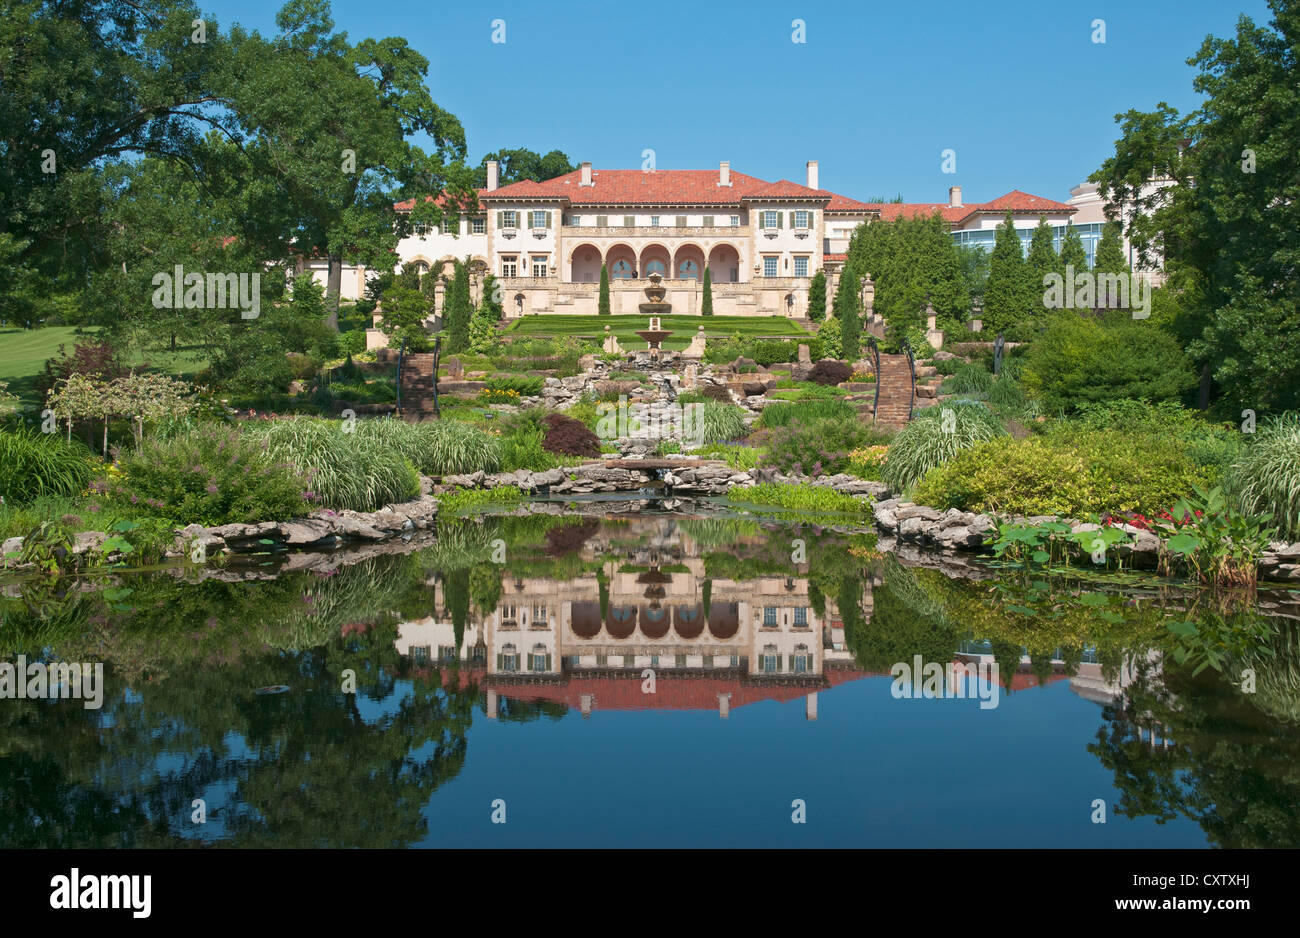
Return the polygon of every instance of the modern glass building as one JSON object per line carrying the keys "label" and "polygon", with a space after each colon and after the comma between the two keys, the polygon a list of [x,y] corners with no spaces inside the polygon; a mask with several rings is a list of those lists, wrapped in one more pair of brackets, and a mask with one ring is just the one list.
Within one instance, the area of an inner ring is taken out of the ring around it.
{"label": "modern glass building", "polygon": [[[1068,226],[1075,228],[1080,236],[1090,267],[1094,264],[1097,246],[1102,236],[1103,223],[1053,226],[1053,246],[1059,255]],[[959,245],[972,244],[979,246],[986,252],[992,252],[996,237],[996,229],[972,229],[951,231],[954,242]],[[1016,229],[1021,240],[1022,256],[1027,257],[1034,230],[1034,227]]]}

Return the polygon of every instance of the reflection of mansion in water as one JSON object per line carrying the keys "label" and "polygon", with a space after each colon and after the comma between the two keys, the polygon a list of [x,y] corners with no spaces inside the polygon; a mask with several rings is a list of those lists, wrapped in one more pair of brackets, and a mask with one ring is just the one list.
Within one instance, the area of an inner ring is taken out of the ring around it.
{"label": "reflection of mansion in water", "polygon": [[[494,716],[498,694],[564,702],[588,714],[594,709],[717,709],[725,719],[731,707],[761,700],[805,700],[807,719],[816,719],[818,690],[864,676],[843,646],[842,626],[832,600],[826,600],[826,617],[817,615],[808,596],[807,564],[792,565],[790,576],[762,576],[742,581],[705,576],[704,562],[690,537],[675,533],[626,552],[591,541],[582,550],[583,559],[606,558],[601,576],[589,571],[569,580],[515,576],[503,569],[500,601],[489,615],[467,624],[460,649],[455,647],[453,626],[444,615],[401,624],[398,651],[416,661],[458,657],[487,686],[489,716]],[[646,693],[646,669],[653,671],[654,693]],[[446,608],[440,587],[434,595],[437,609]]]}

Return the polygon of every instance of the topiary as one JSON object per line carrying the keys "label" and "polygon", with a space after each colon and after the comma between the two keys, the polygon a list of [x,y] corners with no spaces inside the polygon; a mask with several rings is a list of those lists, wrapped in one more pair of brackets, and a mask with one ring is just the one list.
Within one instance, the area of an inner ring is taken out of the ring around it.
{"label": "topiary", "polygon": [[831,359],[824,359],[815,363],[808,377],[809,381],[822,385],[837,385],[848,380],[852,373],[852,367],[846,363]]}

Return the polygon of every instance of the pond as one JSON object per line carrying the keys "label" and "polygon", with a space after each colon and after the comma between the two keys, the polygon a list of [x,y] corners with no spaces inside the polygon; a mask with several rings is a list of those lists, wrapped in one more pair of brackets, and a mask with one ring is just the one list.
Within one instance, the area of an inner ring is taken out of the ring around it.
{"label": "pond", "polygon": [[100,707],[85,699],[0,699],[0,846],[9,847],[179,846],[196,841],[236,846],[499,847],[1256,847],[1300,846],[1300,656],[1294,591],[1233,600],[1152,579],[921,563],[880,552],[873,533],[701,509],[640,511],[596,504],[439,522],[436,539],[343,565],[266,556],[238,565],[107,572],[75,581],[12,580],[0,590],[0,661],[103,663]]}

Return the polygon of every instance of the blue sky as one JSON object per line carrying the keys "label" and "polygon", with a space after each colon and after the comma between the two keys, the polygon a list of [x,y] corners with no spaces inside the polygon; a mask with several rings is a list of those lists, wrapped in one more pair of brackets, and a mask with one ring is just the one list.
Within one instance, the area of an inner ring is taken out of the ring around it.
{"label": "blue sky", "polygon": [[[857,198],[902,194],[907,201],[943,201],[950,185],[962,185],[966,202],[990,200],[1013,188],[1062,200],[1113,151],[1116,114],[1132,107],[1147,110],[1163,99],[1184,112],[1198,105],[1187,60],[1207,35],[1230,36],[1243,12],[1262,25],[1270,20],[1264,0],[1028,0],[849,2],[765,0],[754,2],[565,2],[414,3],[407,0],[334,0],[333,16],[352,39],[401,35],[430,60],[428,83],[437,102],[461,118],[474,164],[489,150],[520,146],[543,152],[556,148],[601,168],[639,168],[645,148],[653,149],[660,169],[713,167],[724,158],[738,171],[768,179],[803,179],[806,160],[820,161],[820,186]],[[232,21],[270,33],[279,0],[218,0],[203,5],[224,27]],[[956,150],[956,174],[941,172],[942,150]],[[505,44],[491,42],[494,19],[505,19]],[[1092,42],[1094,19],[1105,20],[1106,43]],[[794,19],[804,20],[806,43],[792,42]]]}

